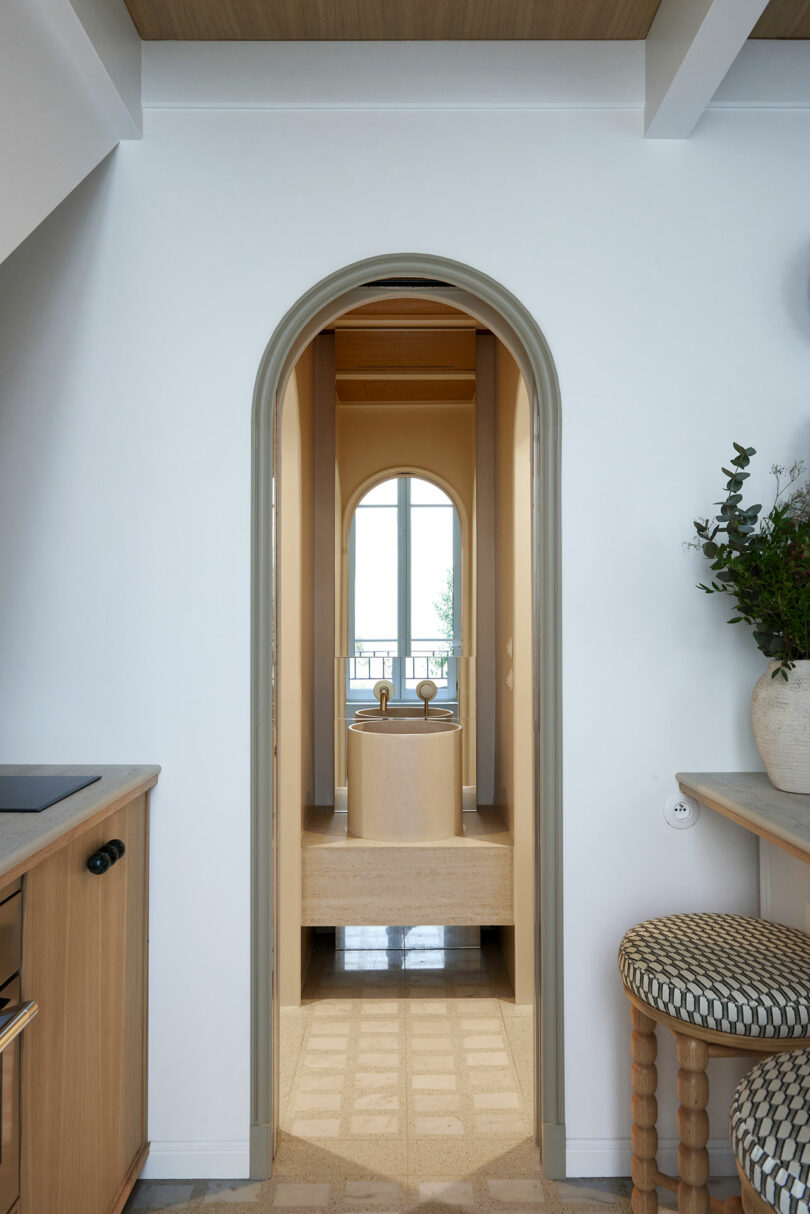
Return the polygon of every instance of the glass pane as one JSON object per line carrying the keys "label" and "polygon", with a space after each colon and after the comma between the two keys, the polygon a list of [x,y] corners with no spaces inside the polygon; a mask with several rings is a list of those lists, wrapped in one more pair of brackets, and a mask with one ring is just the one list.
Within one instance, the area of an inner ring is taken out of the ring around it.
{"label": "glass pane", "polygon": [[362,652],[376,651],[379,647],[389,652],[390,638],[397,636],[397,510],[395,506],[367,510],[357,509],[354,519],[355,539],[354,628],[355,637],[362,645]]}
{"label": "glass pane", "polygon": [[454,508],[449,505],[443,508],[423,509],[411,508],[411,648],[421,650],[439,648],[441,640],[452,642],[454,628],[453,613],[453,526]]}
{"label": "glass pane", "polygon": [[397,478],[385,481],[369,490],[360,501],[359,506],[397,505]]}
{"label": "glass pane", "polygon": [[451,499],[439,488],[427,481],[413,477],[411,481],[411,504],[416,505],[433,505],[452,506]]}

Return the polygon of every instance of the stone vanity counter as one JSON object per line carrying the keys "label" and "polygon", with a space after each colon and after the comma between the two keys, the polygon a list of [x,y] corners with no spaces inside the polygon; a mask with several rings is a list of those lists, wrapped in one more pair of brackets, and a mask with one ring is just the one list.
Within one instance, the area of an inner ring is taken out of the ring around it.
{"label": "stone vanity counter", "polygon": [[425,842],[393,842],[358,838],[348,835],[348,814],[330,809],[314,809],[303,832],[302,861],[303,925],[307,926],[344,926],[356,924],[438,923],[450,926],[475,924],[514,925],[513,864],[514,840],[501,814],[495,808],[463,813],[463,835]]}
{"label": "stone vanity counter", "polygon": [[0,881],[5,886],[71,840],[150,789],[157,783],[161,767],[154,765],[90,765],[0,765],[0,774],[10,776],[37,775],[100,775],[101,779],[40,812],[0,812]]}

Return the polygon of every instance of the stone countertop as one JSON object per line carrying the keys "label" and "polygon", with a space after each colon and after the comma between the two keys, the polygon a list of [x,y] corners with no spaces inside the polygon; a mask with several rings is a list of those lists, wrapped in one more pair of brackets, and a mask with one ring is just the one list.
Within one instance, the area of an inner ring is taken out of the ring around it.
{"label": "stone countertop", "polygon": [[101,779],[40,812],[0,812],[0,881],[13,880],[64,843],[68,837],[79,835],[94,822],[114,812],[156,784],[161,768],[155,765],[0,765],[0,774],[12,776],[31,775],[100,775]]}
{"label": "stone countertop", "polygon": [[774,788],[765,772],[713,772],[709,773],[678,773],[676,778],[682,791],[752,832],[810,864],[810,795],[784,792]]}
{"label": "stone countertop", "polygon": [[493,847],[513,848],[513,837],[499,811],[487,808],[463,813],[463,835],[428,841],[380,840],[350,836],[347,831],[348,815],[346,811],[335,810],[331,807],[314,807],[306,820],[302,837],[303,848],[322,847],[339,847],[343,849],[447,849]]}

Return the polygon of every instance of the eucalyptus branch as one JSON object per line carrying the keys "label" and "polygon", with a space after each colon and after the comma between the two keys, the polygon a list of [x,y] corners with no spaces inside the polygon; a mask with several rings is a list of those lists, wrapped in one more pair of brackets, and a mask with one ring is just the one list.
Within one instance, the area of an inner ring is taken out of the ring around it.
{"label": "eucalyptus branch", "polygon": [[709,519],[695,519],[696,542],[709,562],[713,576],[709,585],[700,583],[698,588],[708,594],[721,593],[732,595],[737,612],[728,623],[746,623],[752,627],[755,642],[765,656],[779,663],[773,673],[786,679],[797,660],[810,658],[810,485],[796,490],[783,502],[784,496],[803,474],[804,464],[798,460],[788,467],[773,464],[771,471],[776,480],[776,497],[769,513],[760,519],[761,505],[743,506],[742,493],[750,459],[756,452],[735,442],[731,467],[721,469],[727,478],[725,499],[714,504],[720,508],[712,523]]}

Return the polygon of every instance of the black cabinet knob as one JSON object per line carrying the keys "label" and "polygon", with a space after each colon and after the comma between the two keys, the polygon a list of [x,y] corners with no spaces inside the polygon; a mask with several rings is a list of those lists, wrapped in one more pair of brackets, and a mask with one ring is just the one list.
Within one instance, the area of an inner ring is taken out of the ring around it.
{"label": "black cabinet knob", "polygon": [[90,856],[87,862],[87,867],[89,871],[95,875],[101,875],[107,872],[112,864],[110,857],[105,851],[98,851]]}
{"label": "black cabinet knob", "polygon": [[89,857],[87,864],[88,870],[95,875],[101,875],[105,873],[120,859],[125,855],[126,847],[122,840],[114,839],[109,841]]}

